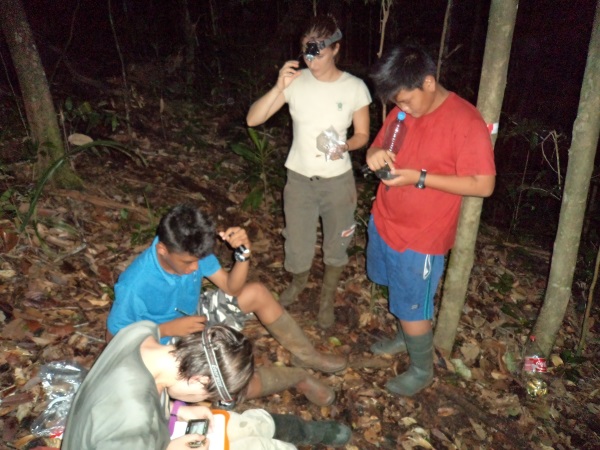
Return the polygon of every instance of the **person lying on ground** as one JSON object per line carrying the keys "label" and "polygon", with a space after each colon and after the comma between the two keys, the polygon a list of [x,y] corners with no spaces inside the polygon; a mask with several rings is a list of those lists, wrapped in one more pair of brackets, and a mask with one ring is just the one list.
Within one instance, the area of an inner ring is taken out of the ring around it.
{"label": "person lying on ground", "polygon": [[[210,441],[205,435],[192,433],[170,440],[169,420],[172,415],[179,421],[214,418],[208,406],[193,405],[188,403],[243,400],[254,372],[254,367],[251,342],[239,332],[227,326],[215,325],[182,337],[172,344],[161,345],[159,327],[151,321],[142,321],[131,325],[120,331],[100,355],[77,391],[70,408],[62,441],[61,450],[145,450],[150,449],[187,450],[192,447],[204,450],[209,449]],[[351,431],[347,426],[332,421],[308,422],[291,415],[271,415],[263,410],[249,410],[241,414],[230,412],[226,428],[230,450],[264,449],[271,450],[296,449],[294,444],[303,445],[323,444],[333,446],[344,445],[351,438]]]}

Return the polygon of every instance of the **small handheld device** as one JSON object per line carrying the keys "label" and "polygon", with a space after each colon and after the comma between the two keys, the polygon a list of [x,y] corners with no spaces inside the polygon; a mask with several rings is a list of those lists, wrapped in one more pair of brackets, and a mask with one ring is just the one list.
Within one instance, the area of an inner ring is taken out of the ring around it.
{"label": "small handheld device", "polygon": [[396,176],[392,174],[391,173],[391,168],[386,164],[383,168],[375,171],[376,176],[381,179],[384,180],[388,180],[396,178]]}
{"label": "small handheld device", "polygon": [[209,422],[207,419],[191,419],[188,423],[186,430],[186,434],[198,434],[206,436],[207,432],[208,432]]}
{"label": "small handheld device", "polygon": [[[209,421],[206,419],[193,419],[188,422],[186,430],[186,434],[198,434],[206,436],[208,431]],[[199,448],[203,446],[206,442],[206,437],[201,441],[197,441],[189,442],[188,445],[191,448]]]}
{"label": "small handheld device", "polygon": [[384,180],[388,180],[396,178],[396,175],[392,175],[390,167],[387,164],[382,168],[372,172],[366,163],[361,169],[361,172],[365,178],[366,177],[372,174],[374,174],[380,179]]}

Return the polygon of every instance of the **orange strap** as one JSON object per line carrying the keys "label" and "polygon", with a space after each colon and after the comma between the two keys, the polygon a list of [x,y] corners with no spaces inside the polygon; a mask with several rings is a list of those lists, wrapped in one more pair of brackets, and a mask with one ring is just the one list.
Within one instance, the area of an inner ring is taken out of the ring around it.
{"label": "orange strap", "polygon": [[225,427],[224,446],[224,450],[229,450],[229,442],[227,434],[227,426],[230,416],[228,411],[216,409],[212,409],[211,412],[212,410],[213,415],[222,414],[225,418]]}

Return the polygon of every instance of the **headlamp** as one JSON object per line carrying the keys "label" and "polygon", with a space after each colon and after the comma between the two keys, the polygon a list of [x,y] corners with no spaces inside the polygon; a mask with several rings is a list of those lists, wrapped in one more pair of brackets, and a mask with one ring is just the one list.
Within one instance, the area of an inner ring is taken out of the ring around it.
{"label": "headlamp", "polygon": [[307,61],[311,62],[314,60],[315,56],[319,55],[321,50],[342,39],[342,32],[337,28],[333,35],[326,39],[318,42],[314,41],[310,41],[306,43],[304,51],[304,56]]}
{"label": "headlamp", "polygon": [[202,342],[205,355],[208,361],[209,368],[216,388],[220,398],[219,404],[226,409],[231,409],[235,404],[235,400],[229,393],[226,386],[220,369],[218,363],[217,358],[208,336],[208,328],[205,328],[202,334]]}

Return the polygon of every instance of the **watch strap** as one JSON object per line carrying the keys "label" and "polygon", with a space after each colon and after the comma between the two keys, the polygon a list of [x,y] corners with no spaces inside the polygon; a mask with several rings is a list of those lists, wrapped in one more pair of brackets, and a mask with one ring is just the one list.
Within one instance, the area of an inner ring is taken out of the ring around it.
{"label": "watch strap", "polygon": [[417,183],[414,186],[420,189],[424,189],[425,187],[425,180],[427,173],[428,172],[424,169],[422,169]]}

